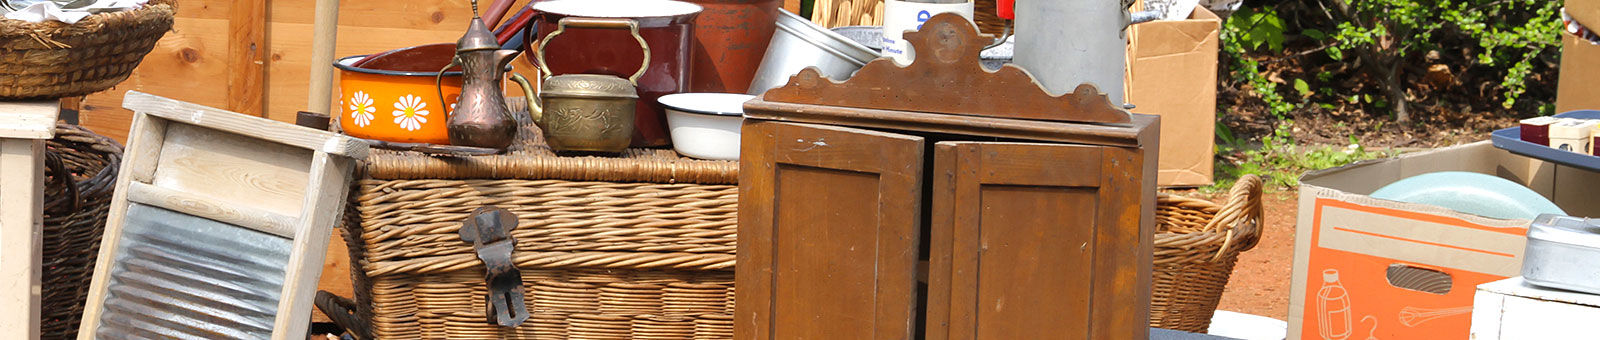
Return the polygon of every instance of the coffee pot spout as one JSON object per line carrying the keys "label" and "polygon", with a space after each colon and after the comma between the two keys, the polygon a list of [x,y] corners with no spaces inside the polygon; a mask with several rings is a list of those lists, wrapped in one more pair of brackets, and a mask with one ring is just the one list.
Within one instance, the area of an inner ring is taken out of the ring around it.
{"label": "coffee pot spout", "polygon": [[514,81],[521,87],[524,93],[528,111],[532,122],[539,124],[542,120],[543,108],[539,96],[540,86],[542,82],[536,81],[532,84],[523,76],[513,72],[510,77]]}

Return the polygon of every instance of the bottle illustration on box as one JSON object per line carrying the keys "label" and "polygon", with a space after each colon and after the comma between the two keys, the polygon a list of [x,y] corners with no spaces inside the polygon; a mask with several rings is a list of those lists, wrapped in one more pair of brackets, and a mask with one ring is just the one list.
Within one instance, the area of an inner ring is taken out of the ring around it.
{"label": "bottle illustration on box", "polygon": [[1317,316],[1319,333],[1323,340],[1343,340],[1348,338],[1351,334],[1352,321],[1350,300],[1347,291],[1339,280],[1339,272],[1335,269],[1328,269],[1323,271],[1323,283],[1317,294]]}

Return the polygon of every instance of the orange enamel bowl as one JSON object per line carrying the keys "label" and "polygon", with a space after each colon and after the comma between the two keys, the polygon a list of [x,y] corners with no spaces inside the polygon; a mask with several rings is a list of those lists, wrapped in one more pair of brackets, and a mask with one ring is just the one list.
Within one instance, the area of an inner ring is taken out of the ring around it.
{"label": "orange enamel bowl", "polygon": [[435,83],[436,72],[417,72],[370,69],[352,66],[355,62],[363,59],[364,54],[339,59],[335,64],[340,76],[338,93],[339,123],[343,132],[349,136],[393,142],[415,143],[450,144],[445,123],[461,90],[461,71],[445,72],[441,86],[445,102],[441,102]]}

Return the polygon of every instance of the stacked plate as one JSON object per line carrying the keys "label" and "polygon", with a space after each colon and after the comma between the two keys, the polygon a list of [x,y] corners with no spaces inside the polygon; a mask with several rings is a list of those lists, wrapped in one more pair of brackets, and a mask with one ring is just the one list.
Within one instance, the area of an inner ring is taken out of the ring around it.
{"label": "stacked plate", "polygon": [[727,306],[727,286],[714,284],[675,283],[667,286],[663,291],[662,299],[665,313],[669,315],[695,315],[709,313],[722,313]]}
{"label": "stacked plate", "polygon": [[551,281],[539,281],[533,287],[533,307],[542,310],[549,310],[575,313],[592,312],[599,309],[599,291],[594,284]]}
{"label": "stacked plate", "polygon": [[689,317],[681,316],[641,315],[633,319],[632,340],[673,340],[688,339],[694,336],[695,326],[694,319]]}
{"label": "stacked plate", "polygon": [[567,332],[568,339],[579,340],[584,340],[588,339],[599,340],[628,339],[632,330],[632,318],[624,316],[589,314],[571,314],[568,319]]}
{"label": "stacked plate", "polygon": [[641,314],[656,314],[662,311],[662,306],[663,285],[652,284],[611,283],[600,288],[599,300],[601,313],[606,314],[636,315]]}
{"label": "stacked plate", "polygon": [[697,340],[730,339],[733,337],[733,318],[731,314],[718,314],[705,314],[696,319],[695,324],[693,339]]}

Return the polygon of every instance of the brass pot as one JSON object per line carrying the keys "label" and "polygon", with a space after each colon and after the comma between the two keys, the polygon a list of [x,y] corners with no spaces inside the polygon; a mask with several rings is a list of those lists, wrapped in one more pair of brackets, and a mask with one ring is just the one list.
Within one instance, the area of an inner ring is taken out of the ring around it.
{"label": "brass pot", "polygon": [[[630,19],[569,17],[559,20],[558,29],[545,37],[537,47],[537,65],[544,76],[535,92],[528,92],[528,98],[539,98],[530,102],[530,115],[541,129],[548,145],[555,151],[579,151],[612,153],[621,152],[629,146],[634,128],[635,111],[638,99],[636,88],[639,77],[644,74],[649,63],[649,47],[640,35],[637,22]],[[552,38],[562,33],[567,27],[628,29],[643,47],[645,59],[637,72],[627,79],[609,75],[587,74],[573,74],[553,76],[544,58],[544,48]],[[513,77],[520,83],[527,83],[523,77]]]}

